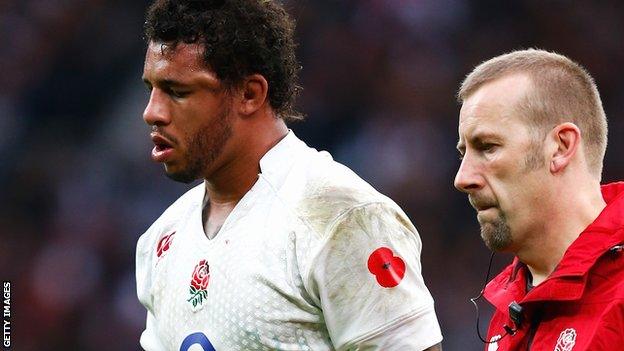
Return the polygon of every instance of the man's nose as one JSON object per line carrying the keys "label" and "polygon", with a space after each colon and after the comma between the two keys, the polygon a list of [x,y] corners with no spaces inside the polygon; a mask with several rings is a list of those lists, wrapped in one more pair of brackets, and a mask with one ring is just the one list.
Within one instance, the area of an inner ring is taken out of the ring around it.
{"label": "man's nose", "polygon": [[471,158],[467,155],[463,158],[454,180],[454,185],[457,190],[467,193],[483,188],[484,181],[482,176],[474,163]]}
{"label": "man's nose", "polygon": [[155,87],[150,94],[150,98],[146,107],[143,113],[143,118],[146,123],[151,126],[156,125],[158,126],[170,124],[170,116],[165,94]]}

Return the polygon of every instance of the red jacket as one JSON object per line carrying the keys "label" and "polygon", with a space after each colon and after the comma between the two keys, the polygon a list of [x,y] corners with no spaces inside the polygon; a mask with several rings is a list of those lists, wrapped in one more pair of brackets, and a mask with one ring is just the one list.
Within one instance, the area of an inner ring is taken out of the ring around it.
{"label": "red jacket", "polygon": [[[603,186],[602,194],[607,206],[595,220],[580,235],[566,251],[560,263],[547,279],[527,293],[526,275],[527,267],[517,259],[486,286],[484,296],[496,308],[489,327],[487,341],[506,334],[504,325],[518,330],[512,335],[507,335],[495,344],[486,345],[485,349],[490,351],[529,350],[565,351],[600,350],[624,350],[624,249],[618,245],[624,244],[624,181]],[[519,326],[510,318],[509,306],[515,300],[522,308],[522,320]]]}

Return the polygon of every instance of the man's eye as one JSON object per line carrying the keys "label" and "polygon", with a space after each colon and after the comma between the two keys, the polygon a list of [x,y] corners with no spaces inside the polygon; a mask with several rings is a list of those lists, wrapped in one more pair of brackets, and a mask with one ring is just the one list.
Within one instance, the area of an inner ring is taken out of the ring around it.
{"label": "man's eye", "polygon": [[495,151],[498,146],[497,144],[493,144],[487,143],[481,145],[480,149],[485,152],[491,152]]}
{"label": "man's eye", "polygon": [[174,89],[170,89],[166,92],[170,95],[175,98],[183,98],[189,95],[189,92],[185,91],[182,91]]}

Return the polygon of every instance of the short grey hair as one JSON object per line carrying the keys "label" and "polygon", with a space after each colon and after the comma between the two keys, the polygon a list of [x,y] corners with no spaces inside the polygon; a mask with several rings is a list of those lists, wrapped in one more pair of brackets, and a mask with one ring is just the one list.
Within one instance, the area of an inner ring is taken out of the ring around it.
{"label": "short grey hair", "polygon": [[607,144],[607,120],[595,81],[581,65],[560,54],[537,49],[526,49],[512,52],[495,57],[478,65],[463,81],[457,95],[458,102],[462,103],[484,84],[511,74],[526,74],[531,80],[533,88],[517,107],[519,112],[525,116],[530,127],[542,137],[556,125],[565,122],[572,122],[580,128],[588,166],[591,173],[600,177],[602,172],[603,162]]}

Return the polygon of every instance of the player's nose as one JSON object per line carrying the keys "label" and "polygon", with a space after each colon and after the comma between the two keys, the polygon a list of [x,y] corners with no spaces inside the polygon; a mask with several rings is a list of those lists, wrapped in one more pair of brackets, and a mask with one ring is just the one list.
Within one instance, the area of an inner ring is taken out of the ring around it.
{"label": "player's nose", "polygon": [[463,158],[454,180],[454,185],[457,190],[467,193],[477,190],[482,188],[484,184],[484,180],[481,174],[479,173],[477,165],[467,155]]}
{"label": "player's nose", "polygon": [[165,96],[159,89],[155,88],[150,92],[150,98],[146,107],[143,113],[143,118],[145,122],[149,125],[166,125],[170,123],[170,118]]}

